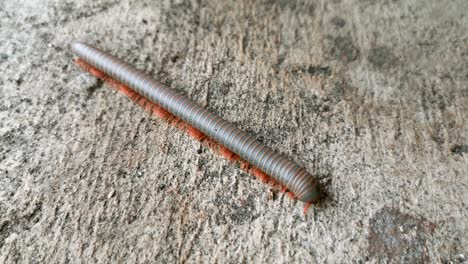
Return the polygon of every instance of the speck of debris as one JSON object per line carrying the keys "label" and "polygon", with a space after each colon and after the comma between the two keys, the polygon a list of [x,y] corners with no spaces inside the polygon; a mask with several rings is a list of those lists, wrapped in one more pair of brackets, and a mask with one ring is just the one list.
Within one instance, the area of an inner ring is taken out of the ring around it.
{"label": "speck of debris", "polygon": [[141,177],[145,174],[141,171],[137,171],[136,174],[137,177]]}
{"label": "speck of debris", "polygon": [[456,257],[457,259],[460,263],[465,261],[466,259],[464,255],[465,254],[458,254]]}
{"label": "speck of debris", "polygon": [[450,149],[453,154],[463,155],[463,153],[468,153],[468,145],[457,145],[459,144],[452,146],[451,149]]}
{"label": "speck of debris", "polygon": [[273,200],[273,201],[277,199],[277,193],[275,191],[271,190],[269,190],[268,193],[268,198],[269,200]]}
{"label": "speck of debris", "polygon": [[200,148],[197,150],[197,154],[202,154],[203,152],[202,148]]}
{"label": "speck of debris", "polygon": [[95,92],[97,90],[103,86],[103,81],[100,79],[96,79],[96,82],[92,85],[87,88],[87,95],[86,99],[89,100]]}
{"label": "speck of debris", "polygon": [[296,74],[299,73],[306,73],[315,76],[323,76],[327,77],[330,76],[331,72],[330,68],[328,66],[324,66],[316,65],[318,66],[312,65],[307,65],[309,66],[297,67],[292,69],[292,73]]}
{"label": "speck of debris", "polygon": [[176,54],[177,55],[172,56],[171,58],[171,62],[175,63],[176,62],[179,60],[180,56]]}
{"label": "speck of debris", "polygon": [[142,23],[146,25],[148,23],[146,19],[142,19]]}

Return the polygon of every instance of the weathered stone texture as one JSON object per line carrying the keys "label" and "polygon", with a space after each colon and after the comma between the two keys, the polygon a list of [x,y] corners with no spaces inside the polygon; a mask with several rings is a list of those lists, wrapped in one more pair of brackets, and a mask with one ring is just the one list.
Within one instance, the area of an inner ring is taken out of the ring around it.
{"label": "weathered stone texture", "polygon": [[[112,262],[307,263],[414,262],[458,262],[468,255],[468,0],[391,1],[344,0],[324,1],[149,1],[0,1],[0,263]],[[215,153],[161,121],[148,115],[128,100],[74,65],[69,44],[75,40],[86,41],[120,57],[184,93],[296,161],[318,176],[328,196],[304,216],[303,205],[273,191]]]}

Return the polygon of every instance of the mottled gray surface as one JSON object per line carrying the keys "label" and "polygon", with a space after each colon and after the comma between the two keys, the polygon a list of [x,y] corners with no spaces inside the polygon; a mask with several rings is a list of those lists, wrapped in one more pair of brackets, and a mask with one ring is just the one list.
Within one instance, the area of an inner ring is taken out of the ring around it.
{"label": "mottled gray surface", "polygon": [[[229,3],[213,0],[209,2],[153,1],[0,1],[0,263],[69,262],[167,262],[254,263],[269,262],[288,263],[433,262],[437,263],[462,262],[468,254],[468,32],[468,1],[348,1],[342,0],[302,3],[291,1],[236,1]],[[299,163],[318,176],[329,196],[304,216],[302,203],[292,201],[280,193],[273,193],[269,188],[210,150],[175,129],[144,112],[137,106],[73,64],[69,44],[75,40],[91,43],[128,61],[189,96]]]}

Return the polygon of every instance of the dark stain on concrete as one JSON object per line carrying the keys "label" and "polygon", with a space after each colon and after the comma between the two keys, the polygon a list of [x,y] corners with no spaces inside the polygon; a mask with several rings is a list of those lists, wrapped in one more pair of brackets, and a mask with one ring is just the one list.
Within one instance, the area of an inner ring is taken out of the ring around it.
{"label": "dark stain on concrete", "polygon": [[253,202],[253,200],[250,196],[245,199],[243,199],[231,204],[233,210],[231,212],[228,216],[229,221],[234,224],[237,225],[241,225],[247,223],[251,221],[257,217],[254,212],[256,212],[254,210],[255,206]]}
{"label": "dark stain on concrete", "polygon": [[18,233],[29,230],[33,227],[32,226],[39,222],[42,216],[42,211],[43,207],[41,202],[36,202],[24,210],[24,212],[20,212],[17,216],[13,216],[12,219],[5,218],[4,220],[0,219],[0,252],[6,240],[12,233]]}
{"label": "dark stain on concrete", "polygon": [[379,46],[371,49],[368,56],[368,60],[374,67],[379,68],[390,67],[396,64],[397,60],[397,58],[388,47],[383,46]]}
{"label": "dark stain on concrete", "polygon": [[316,7],[314,3],[305,1],[305,2],[292,1],[284,0],[273,0],[272,3],[274,3],[279,6],[281,10],[288,8],[291,10],[296,10],[302,13],[304,13],[313,16],[315,12]]}
{"label": "dark stain on concrete", "polygon": [[103,86],[103,81],[100,79],[96,79],[96,82],[92,85],[87,88],[87,95],[86,99],[88,100],[92,97],[96,90],[97,90]]}
{"label": "dark stain on concrete", "polygon": [[430,261],[428,254],[427,242],[427,238],[434,230],[436,226],[432,223],[425,219],[402,213],[397,208],[385,207],[377,212],[370,221],[369,240],[368,252],[370,256],[380,261],[396,262],[401,263],[429,263]]}
{"label": "dark stain on concrete", "polygon": [[253,199],[250,194],[247,198],[238,200],[233,200],[227,197],[218,197],[214,203],[221,207],[225,205],[228,212],[222,216],[216,219],[216,225],[223,225],[227,224],[235,226],[243,225],[248,223],[259,217],[259,214],[255,212],[255,205]]}
{"label": "dark stain on concrete", "polygon": [[346,22],[343,18],[336,16],[337,17],[333,17],[330,21],[335,27],[340,28],[341,28],[345,26]]}
{"label": "dark stain on concrete", "polygon": [[7,61],[9,57],[8,54],[2,53],[0,53],[0,63],[5,62]]}
{"label": "dark stain on concrete", "polygon": [[336,59],[341,59],[345,60],[349,62],[356,60],[359,56],[360,52],[353,42],[351,37],[349,35],[347,36],[339,36],[333,39],[333,45],[330,51],[330,54]]}
{"label": "dark stain on concrete", "polygon": [[315,112],[319,112],[322,104],[323,103],[322,100],[315,95],[310,95],[312,96],[304,96],[303,99],[305,109],[308,114],[314,113]]}

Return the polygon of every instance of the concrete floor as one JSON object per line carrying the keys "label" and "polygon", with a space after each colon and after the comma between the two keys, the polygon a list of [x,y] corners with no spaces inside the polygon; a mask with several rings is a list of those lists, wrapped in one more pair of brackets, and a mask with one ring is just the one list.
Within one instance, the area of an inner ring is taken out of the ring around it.
{"label": "concrete floor", "polygon": [[[462,263],[468,256],[468,0],[383,1],[216,1],[16,1],[0,0],[0,263],[110,263],[119,262],[196,263]],[[158,119],[147,114],[130,101],[76,66],[69,46],[74,39],[90,43],[128,61],[258,137],[263,142],[296,161],[318,177],[328,196],[304,214],[302,204],[268,187],[209,149]]]}

